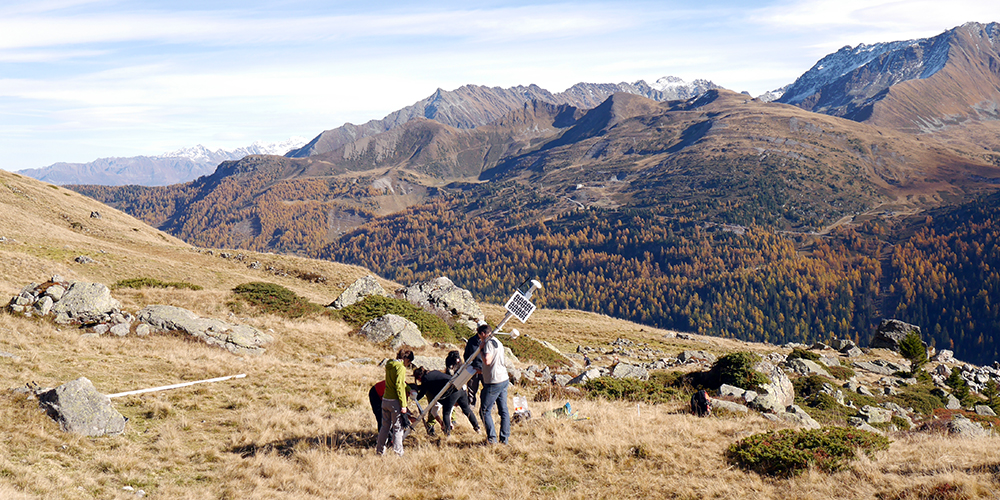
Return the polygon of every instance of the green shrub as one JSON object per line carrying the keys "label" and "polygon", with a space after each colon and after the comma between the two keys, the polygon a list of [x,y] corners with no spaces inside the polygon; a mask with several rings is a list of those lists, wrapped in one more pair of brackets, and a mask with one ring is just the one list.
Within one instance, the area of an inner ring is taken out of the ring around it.
{"label": "green shrub", "polygon": [[725,384],[732,385],[747,390],[757,390],[760,386],[768,383],[768,377],[752,368],[761,358],[752,352],[744,351],[730,353],[723,356],[714,363],[710,371],[713,378],[717,381],[718,385]]}
{"label": "green shrub", "polygon": [[945,407],[946,401],[940,396],[944,393],[934,388],[933,383],[918,383],[920,384],[902,387],[897,395],[889,398],[889,400],[903,407],[910,407],[915,411],[924,415],[930,415],[936,409]]}
{"label": "green shrub", "polygon": [[727,459],[730,463],[763,475],[786,477],[797,474],[810,467],[816,467],[823,471],[834,472],[843,469],[850,460],[856,457],[856,450],[860,450],[871,458],[878,451],[887,450],[890,442],[887,438],[874,433],[858,429],[841,427],[828,427],[821,429],[799,430],[788,429],[757,434],[743,439],[730,446],[727,451]]}
{"label": "green shrub", "polygon": [[388,297],[372,295],[350,306],[345,307],[337,313],[344,321],[356,327],[360,327],[372,319],[389,314],[394,314],[405,318],[416,324],[422,335],[429,340],[456,343],[460,343],[462,338],[470,338],[473,332],[468,328],[462,325],[451,326],[442,318],[404,300]]}
{"label": "green shrub", "polygon": [[267,314],[273,314],[290,318],[296,318],[311,314],[321,313],[325,310],[322,306],[312,303],[288,289],[276,284],[264,282],[252,282],[239,285],[232,290],[236,296],[255,307],[261,312]]}
{"label": "green shrub", "polygon": [[112,289],[131,288],[135,289],[150,288],[172,288],[179,289],[202,290],[204,287],[185,282],[166,282],[153,278],[144,277],[142,278],[136,278],[120,280],[115,283],[111,287]]}
{"label": "green shrub", "polygon": [[819,354],[806,350],[799,348],[793,348],[792,352],[787,356],[787,360],[795,359],[799,358],[818,362],[820,358]]}
{"label": "green shrub", "polygon": [[824,384],[829,384],[832,380],[820,375],[811,375],[806,377],[800,377],[793,380],[793,386],[796,394],[804,398],[820,393]]}
{"label": "green shrub", "polygon": [[830,373],[830,375],[840,380],[848,380],[856,376],[855,370],[845,366],[832,366],[825,369]]}
{"label": "green shrub", "polygon": [[603,399],[615,401],[643,402],[653,404],[667,403],[683,398],[684,394],[677,388],[668,386],[663,378],[654,378],[644,381],[637,379],[618,379],[611,377],[601,377],[587,381],[584,386],[590,399]]}

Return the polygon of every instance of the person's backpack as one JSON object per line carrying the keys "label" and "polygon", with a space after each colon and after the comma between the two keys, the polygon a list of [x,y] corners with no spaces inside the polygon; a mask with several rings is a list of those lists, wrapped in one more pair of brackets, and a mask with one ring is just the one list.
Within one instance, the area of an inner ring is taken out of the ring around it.
{"label": "person's backpack", "polygon": [[705,417],[711,414],[711,403],[707,391],[701,389],[692,396],[690,404],[692,413],[700,417]]}

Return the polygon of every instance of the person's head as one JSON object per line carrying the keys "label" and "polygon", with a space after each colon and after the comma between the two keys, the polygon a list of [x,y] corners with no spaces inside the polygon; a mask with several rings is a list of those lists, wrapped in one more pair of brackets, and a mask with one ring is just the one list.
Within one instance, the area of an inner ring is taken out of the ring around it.
{"label": "person's head", "polygon": [[413,372],[414,377],[416,382],[420,383],[424,377],[426,375],[427,371],[425,368],[421,367],[416,367]]}
{"label": "person's head", "polygon": [[446,358],[446,369],[450,371],[456,369],[462,364],[462,360],[460,352],[461,351],[455,350],[449,352]]}
{"label": "person's head", "polygon": [[409,367],[412,362],[414,358],[414,354],[412,350],[404,347],[400,349],[397,353],[396,359],[403,362],[404,366]]}
{"label": "person's head", "polygon": [[494,331],[490,325],[484,323],[479,325],[477,329],[477,334],[480,339],[484,339],[488,337]]}

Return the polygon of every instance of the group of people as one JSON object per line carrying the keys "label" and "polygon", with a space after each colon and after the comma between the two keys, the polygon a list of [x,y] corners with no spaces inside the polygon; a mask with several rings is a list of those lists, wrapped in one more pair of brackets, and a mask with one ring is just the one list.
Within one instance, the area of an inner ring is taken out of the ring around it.
{"label": "group of people", "polygon": [[[463,357],[456,350],[448,353],[445,372],[415,368],[414,375],[417,383],[414,387],[406,384],[406,368],[410,367],[414,358],[412,350],[405,348],[399,350],[395,359],[386,363],[384,380],[374,385],[369,392],[370,401],[379,429],[375,450],[380,455],[385,453],[391,439],[393,451],[399,455],[403,454],[402,442],[407,429],[417,418],[409,414],[407,397],[416,401],[426,397],[429,401],[443,390],[465,360],[472,359],[470,365],[477,373],[467,384],[467,390],[451,388],[439,399],[442,416],[436,416],[436,408],[431,409],[430,415],[441,422],[442,431],[449,436],[453,428],[452,409],[457,405],[468,418],[474,430],[479,433],[480,427],[472,408],[476,403],[476,392],[481,381],[482,388],[479,392],[479,415],[485,427],[487,442],[507,444],[510,433],[510,415],[507,403],[509,380],[503,346],[493,334],[492,328],[484,322],[480,322],[475,335],[466,344]],[[499,436],[494,423],[492,412],[494,405],[498,410],[500,421]]]}

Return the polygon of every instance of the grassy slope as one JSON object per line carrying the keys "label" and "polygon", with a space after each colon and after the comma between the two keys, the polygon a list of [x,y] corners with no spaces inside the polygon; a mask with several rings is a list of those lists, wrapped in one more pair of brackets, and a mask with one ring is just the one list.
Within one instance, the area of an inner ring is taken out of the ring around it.
{"label": "grassy slope", "polygon": [[[541,413],[565,401],[531,403],[536,419],[514,427],[510,447],[486,448],[460,415],[455,435],[442,442],[418,432],[408,440],[404,458],[374,456],[374,422],[365,399],[369,386],[383,375],[375,364],[339,364],[349,358],[379,359],[391,354],[356,340],[343,323],[322,317],[293,321],[272,317],[246,317],[239,320],[274,331],[277,341],[260,357],[242,358],[173,336],[81,338],[79,329],[55,327],[51,322],[0,314],[0,351],[17,357],[0,356],[0,375],[10,388],[32,382],[51,387],[85,375],[105,394],[243,372],[248,378],[114,400],[115,407],[131,420],[123,436],[88,438],[65,434],[27,397],[0,392],[0,498],[135,498],[122,487],[143,489],[154,498],[522,498],[532,496],[561,498],[673,497],[680,498],[860,498],[948,481],[975,495],[996,490],[991,471],[1000,460],[1000,439],[973,442],[929,436],[897,437],[889,452],[874,462],[862,461],[835,475],[812,473],[790,480],[768,480],[729,467],[723,460],[723,449],[741,437],[782,426],[756,416],[699,420],[683,412],[683,404],[652,406],[572,400],[573,408],[589,421],[541,419]],[[25,284],[58,273],[67,278],[105,282],[142,276],[203,285],[204,291],[151,290],[114,292],[129,311],[154,302],[179,305],[213,317],[225,317],[229,290],[240,282],[263,280],[279,283],[323,304],[366,270],[332,263],[251,253],[249,258],[287,268],[317,271],[331,279],[320,285],[249,269],[243,262],[191,251],[189,246],[80,195],[0,171],[0,259],[0,292],[12,296]],[[540,310],[520,330],[570,351],[576,344],[602,344],[622,336],[669,352],[701,347],[718,353],[746,347],[741,343],[719,339],[663,341],[661,331],[590,313]],[[98,260],[97,264],[75,264],[72,259],[84,253]],[[499,318],[500,306],[486,306],[489,318]],[[513,393],[531,396],[534,389],[515,388]],[[91,210],[100,210],[102,219],[89,219]]]}

